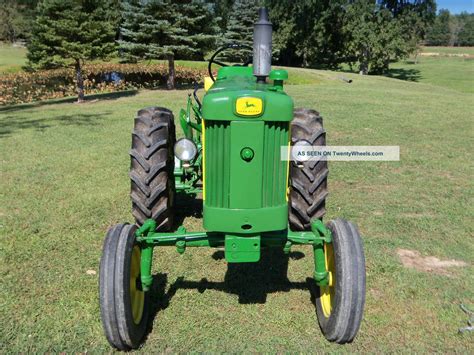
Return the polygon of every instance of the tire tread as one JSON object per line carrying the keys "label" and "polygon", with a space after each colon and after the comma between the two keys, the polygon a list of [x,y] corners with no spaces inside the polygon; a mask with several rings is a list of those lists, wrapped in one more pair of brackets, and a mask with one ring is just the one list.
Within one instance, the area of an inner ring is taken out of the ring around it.
{"label": "tire tread", "polygon": [[[311,221],[315,219],[322,219],[326,211],[325,206],[325,201],[328,194],[327,187],[327,180],[328,174],[327,161],[310,160],[306,162],[300,162],[300,167],[294,162],[290,162],[290,188],[289,221],[290,229],[296,231],[303,231],[311,229]],[[294,118],[291,124],[291,129],[292,135],[291,140],[293,144],[300,140],[307,140],[311,145],[318,146],[326,146],[325,138],[326,132],[323,127],[323,122],[321,117],[318,112],[313,110],[300,108],[294,110]]]}

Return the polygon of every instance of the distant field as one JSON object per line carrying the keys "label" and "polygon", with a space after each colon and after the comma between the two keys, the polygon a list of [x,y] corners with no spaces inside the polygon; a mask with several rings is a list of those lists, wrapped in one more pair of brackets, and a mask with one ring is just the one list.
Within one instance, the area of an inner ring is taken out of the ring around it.
{"label": "distant field", "polygon": [[431,53],[450,54],[465,54],[474,55],[474,47],[452,47],[430,46],[425,46],[423,47],[422,48],[422,52],[427,53]]}

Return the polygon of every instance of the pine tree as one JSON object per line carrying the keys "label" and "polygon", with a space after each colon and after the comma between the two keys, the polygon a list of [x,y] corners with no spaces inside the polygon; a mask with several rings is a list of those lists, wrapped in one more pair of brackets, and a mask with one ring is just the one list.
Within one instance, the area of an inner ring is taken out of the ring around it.
{"label": "pine tree", "polygon": [[215,17],[216,16],[217,17],[217,21],[220,28],[220,33],[224,33],[226,28],[227,28],[228,17],[231,13],[234,0],[213,0]]}
{"label": "pine tree", "polygon": [[148,39],[148,34],[142,32],[142,24],[146,22],[147,16],[145,13],[145,7],[139,0],[131,1],[122,1],[121,6],[122,13],[121,15],[122,21],[119,32],[119,38],[118,42],[119,46],[119,53],[121,61],[134,63],[145,57],[148,43],[144,42]]}
{"label": "pine tree", "polygon": [[175,78],[174,59],[203,59],[206,50],[213,47],[217,36],[218,26],[213,14],[212,6],[204,1],[200,0],[182,0],[178,2],[169,0],[151,0],[145,3],[126,1],[124,5],[124,21],[121,32],[123,37],[119,47],[124,53],[124,59],[135,61],[142,59],[168,59],[169,72],[167,84],[168,89],[175,89]]}
{"label": "pine tree", "polygon": [[110,23],[104,20],[104,2],[99,0],[85,0],[81,1],[69,0],[44,0],[38,4],[38,15],[36,19],[27,55],[30,68],[54,68],[71,65],[75,66],[78,102],[84,101],[84,92],[82,72],[82,67],[85,61],[99,58],[103,59],[108,57],[115,50],[114,39],[114,30]]}
{"label": "pine tree", "polygon": [[[253,27],[258,18],[259,2],[254,0],[235,0],[227,23],[227,27],[221,45],[239,44],[248,46],[251,48],[253,45]],[[229,50],[226,59],[235,62],[242,62],[249,58],[252,52],[251,50],[243,49],[238,49],[236,50]]]}
{"label": "pine tree", "polygon": [[215,6],[203,0],[195,0],[193,1],[181,1],[181,4],[175,5],[178,16],[176,20],[177,26],[186,30],[186,36],[181,41],[189,46],[188,48],[178,52],[176,57],[179,59],[199,60],[203,60],[208,50],[215,48],[220,30],[218,23],[219,18],[215,17]]}

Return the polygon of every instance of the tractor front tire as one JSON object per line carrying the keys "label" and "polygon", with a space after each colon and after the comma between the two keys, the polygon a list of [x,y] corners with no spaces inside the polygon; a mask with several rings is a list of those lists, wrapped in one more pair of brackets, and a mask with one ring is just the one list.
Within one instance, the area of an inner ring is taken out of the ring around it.
{"label": "tractor front tire", "polygon": [[118,350],[128,350],[138,348],[146,332],[149,312],[148,292],[141,291],[140,268],[140,248],[135,241],[136,225],[119,224],[110,228],[105,238],[100,265],[99,290],[101,320],[106,337],[109,343]]}
{"label": "tractor front tire", "polygon": [[139,110],[136,118],[132,135],[131,164],[130,176],[131,182],[132,213],[137,223],[140,227],[148,218],[157,221],[157,231],[167,231],[171,229],[173,224],[173,211],[175,188],[173,176],[174,166],[174,157],[173,150],[176,139],[173,113],[166,108],[156,107],[152,107]]}
{"label": "tractor front tire", "polygon": [[[315,219],[322,219],[326,211],[325,206],[325,201],[328,194],[327,184],[328,168],[327,161],[319,160],[310,160],[302,162],[290,161],[290,190],[289,221],[290,229],[294,231],[307,231],[311,230],[311,221]],[[299,141],[306,141],[312,146],[326,146],[325,131],[323,127],[323,121],[318,112],[308,109],[294,109],[294,118],[291,123],[291,141],[292,145]]]}
{"label": "tractor front tire", "polygon": [[343,219],[338,219],[329,222],[327,226],[331,231],[333,239],[331,243],[324,245],[327,270],[330,274],[328,286],[319,286],[319,295],[316,300],[316,308],[319,324],[324,335],[328,340],[341,344],[351,342],[357,334],[361,323],[365,301],[366,284],[365,263],[362,241],[355,225]]}

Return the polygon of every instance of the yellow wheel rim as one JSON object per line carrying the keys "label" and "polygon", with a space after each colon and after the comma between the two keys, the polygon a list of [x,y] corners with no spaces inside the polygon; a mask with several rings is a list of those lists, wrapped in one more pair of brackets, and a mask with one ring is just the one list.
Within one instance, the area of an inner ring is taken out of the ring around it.
{"label": "yellow wheel rim", "polygon": [[144,306],[144,292],[137,288],[137,280],[140,275],[140,249],[138,246],[134,246],[132,253],[131,261],[130,280],[130,296],[132,313],[133,319],[135,324],[139,324],[142,318]]}
{"label": "yellow wheel rim", "polygon": [[329,274],[329,286],[320,286],[320,299],[323,313],[325,317],[329,317],[332,311],[335,299],[335,285],[336,281],[335,276],[335,271],[334,254],[333,247],[332,243],[329,244],[325,243],[324,246],[325,257],[326,269]]}

